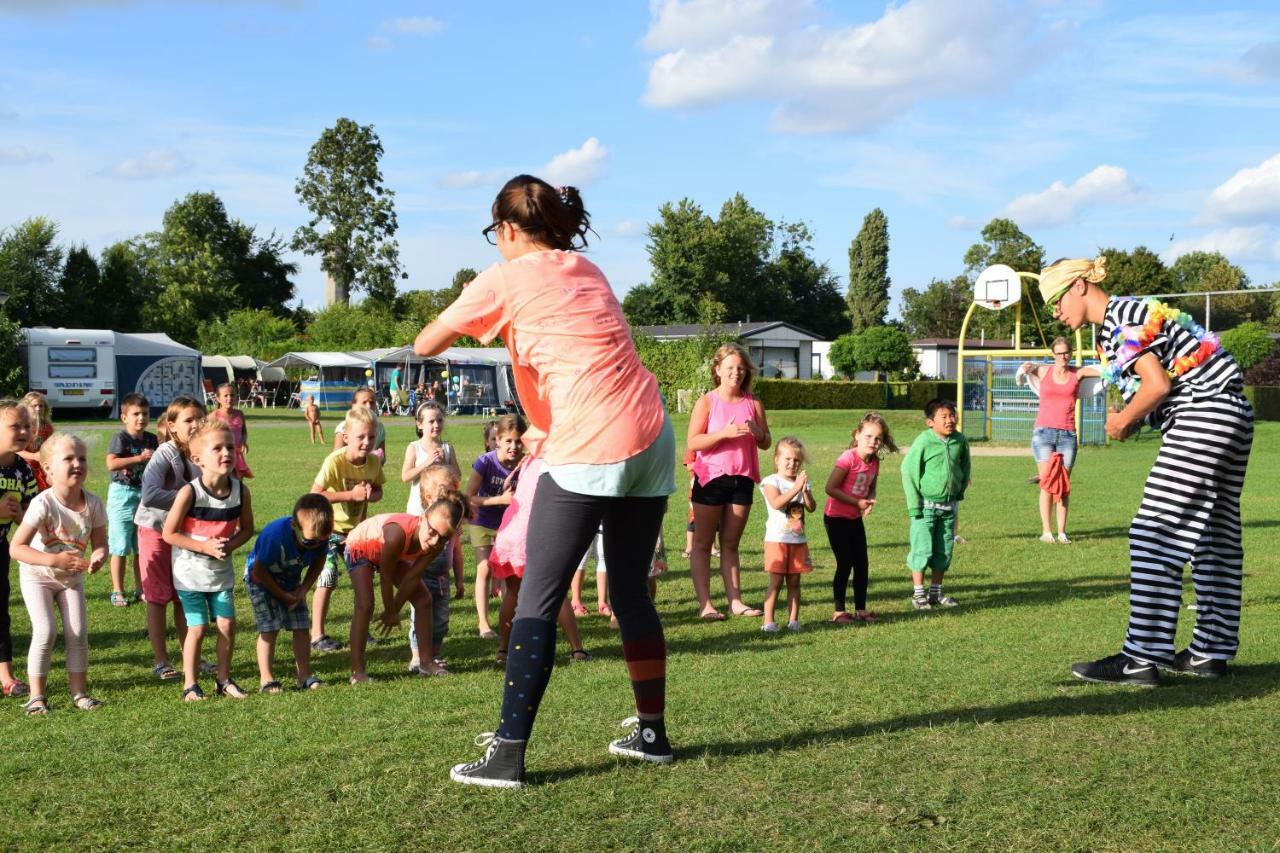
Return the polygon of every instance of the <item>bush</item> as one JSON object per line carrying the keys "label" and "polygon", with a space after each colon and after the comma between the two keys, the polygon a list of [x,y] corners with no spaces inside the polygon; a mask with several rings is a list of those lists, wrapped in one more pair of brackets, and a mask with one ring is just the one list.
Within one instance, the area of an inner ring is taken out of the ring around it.
{"label": "bush", "polygon": [[713,335],[709,334],[689,339],[669,341],[662,341],[635,331],[633,336],[639,356],[644,366],[654,374],[658,380],[661,391],[666,398],[668,407],[674,407],[676,400],[676,392],[681,389],[690,389],[697,397],[711,388],[710,362],[716,350],[725,343],[736,341],[738,336],[730,334]]}
{"label": "bush", "polygon": [[925,402],[938,396],[946,396],[953,383],[926,380],[922,381],[893,383],[773,379],[757,379],[752,388],[767,410],[782,409],[900,409],[923,410]]}
{"label": "bush", "polygon": [[1246,371],[1268,358],[1276,351],[1276,342],[1259,322],[1246,322],[1220,335],[1222,346],[1232,354],[1242,371]]}
{"label": "bush", "polygon": [[857,336],[852,334],[846,334],[838,337],[832,342],[827,355],[827,359],[836,375],[848,378],[853,377],[858,369],[855,351]]}
{"label": "bush", "polygon": [[17,323],[6,316],[0,314],[0,397],[16,397],[25,392],[25,378],[20,363],[18,349],[20,329]]}
{"label": "bush", "polygon": [[1280,387],[1274,386],[1245,386],[1245,395],[1250,401],[1254,409],[1255,417],[1261,420],[1280,420]]}

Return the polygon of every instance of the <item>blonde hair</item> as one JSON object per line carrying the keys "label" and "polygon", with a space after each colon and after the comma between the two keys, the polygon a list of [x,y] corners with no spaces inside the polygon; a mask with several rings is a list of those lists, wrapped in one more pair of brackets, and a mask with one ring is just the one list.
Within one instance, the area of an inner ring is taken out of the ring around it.
{"label": "blonde hair", "polygon": [[885,451],[897,453],[899,449],[893,438],[887,421],[879,412],[873,411],[865,414],[851,435],[851,448],[856,446],[856,438],[866,424],[873,424],[879,427],[881,431],[882,445],[880,455]]}
{"label": "blonde hair", "polygon": [[1074,347],[1070,341],[1065,336],[1057,336],[1050,345],[1050,350],[1052,351],[1057,348],[1060,343],[1068,347],[1068,355],[1074,354]]}
{"label": "blonde hair", "polygon": [[208,437],[216,433],[222,433],[234,439],[234,434],[229,425],[220,419],[211,418],[204,420],[189,442],[189,447],[196,446],[203,446]]}
{"label": "blonde hair", "polygon": [[736,343],[726,343],[717,349],[713,357],[711,365],[712,379],[712,388],[719,387],[720,379],[718,375],[718,369],[722,362],[732,356],[737,356],[742,360],[746,373],[745,377],[740,387],[744,393],[749,393],[754,378],[756,374],[756,368],[745,348]]}
{"label": "blonde hair", "polygon": [[775,445],[774,455],[775,463],[783,447],[790,447],[800,456],[801,462],[807,461],[807,452],[804,443],[798,437],[789,435],[778,439]]}
{"label": "blonde hair", "polygon": [[[433,492],[428,492],[428,482],[434,480],[442,474],[447,477],[448,489],[455,492],[458,488],[459,482],[452,468],[444,463],[434,463],[426,468],[420,475],[418,485],[420,499],[422,507],[429,507],[436,501],[438,496]],[[465,519],[470,517],[469,508],[464,513]]]}
{"label": "blonde hair", "polygon": [[39,451],[40,464],[47,470],[51,467],[53,460],[53,448],[59,444],[69,442],[83,455],[87,456],[87,448],[85,442],[77,436],[66,432],[55,432],[46,439]]}
{"label": "blonde hair", "polygon": [[31,428],[33,432],[38,430],[44,423],[51,422],[51,408],[45,395],[36,391],[30,391],[21,398],[21,404],[34,409],[35,418]]}
{"label": "blonde hair", "polygon": [[347,433],[357,425],[363,425],[372,428],[376,428],[377,422],[376,417],[369,409],[354,405],[349,409],[344,418],[342,432]]}

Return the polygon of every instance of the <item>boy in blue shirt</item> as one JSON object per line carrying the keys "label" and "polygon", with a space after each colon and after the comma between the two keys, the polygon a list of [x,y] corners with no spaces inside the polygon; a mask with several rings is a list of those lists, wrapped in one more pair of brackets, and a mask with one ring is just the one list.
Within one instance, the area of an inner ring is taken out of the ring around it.
{"label": "boy in blue shirt", "polygon": [[314,689],[323,683],[310,672],[310,616],[306,602],[308,594],[323,569],[334,522],[333,507],[323,494],[309,493],[297,499],[291,516],[277,519],[265,526],[256,541],[246,563],[245,579],[258,630],[257,653],[262,693],[279,693],[283,689],[271,671],[277,634],[281,629],[292,630],[298,689]]}

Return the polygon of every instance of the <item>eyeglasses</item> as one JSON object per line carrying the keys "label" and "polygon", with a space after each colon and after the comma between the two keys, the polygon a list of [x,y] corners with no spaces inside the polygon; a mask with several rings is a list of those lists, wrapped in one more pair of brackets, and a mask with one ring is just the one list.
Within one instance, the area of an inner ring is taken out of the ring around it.
{"label": "eyeglasses", "polygon": [[1070,357],[1071,352],[1067,351],[1068,352],[1053,352],[1053,356],[1058,357],[1065,357],[1063,358]]}
{"label": "eyeglasses", "polygon": [[482,235],[491,246],[496,246],[497,231],[503,223],[501,222],[494,222],[481,231]]}
{"label": "eyeglasses", "polygon": [[327,543],[329,537],[325,536],[320,538],[312,539],[305,538],[299,525],[295,522],[293,526],[298,543],[303,550],[313,550]]}

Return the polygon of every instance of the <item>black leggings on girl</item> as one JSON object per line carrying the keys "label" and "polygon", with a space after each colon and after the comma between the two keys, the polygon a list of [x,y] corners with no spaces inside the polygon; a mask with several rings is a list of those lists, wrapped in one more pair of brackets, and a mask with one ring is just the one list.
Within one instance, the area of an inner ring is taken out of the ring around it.
{"label": "black leggings on girl", "polygon": [[833,591],[834,609],[838,612],[846,611],[846,597],[851,568],[853,569],[855,610],[861,611],[866,609],[869,564],[864,524],[862,518],[852,519],[824,515],[824,524],[836,561],[836,569],[833,581]]}
{"label": "black leggings on girl", "polygon": [[560,488],[549,474],[542,474],[537,485],[527,533],[527,563],[510,637],[501,719],[497,734],[503,740],[527,741],[554,665],[557,615],[581,557],[602,521],[610,603],[617,620],[639,717],[659,720],[664,713],[666,649],[661,624],[647,589],[650,562],[667,504],[667,497],[601,497],[578,494]]}

